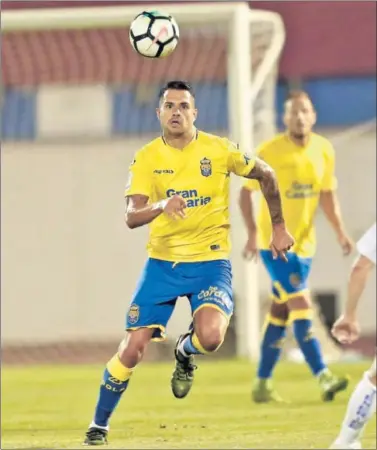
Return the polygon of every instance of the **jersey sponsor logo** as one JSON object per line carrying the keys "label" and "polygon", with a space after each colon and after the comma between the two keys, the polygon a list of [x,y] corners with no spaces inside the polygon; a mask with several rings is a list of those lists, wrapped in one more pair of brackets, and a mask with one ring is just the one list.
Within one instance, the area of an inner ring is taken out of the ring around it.
{"label": "jersey sponsor logo", "polygon": [[128,319],[129,323],[133,325],[137,323],[139,319],[140,312],[139,310],[139,306],[138,306],[134,304],[130,307],[128,314]]}
{"label": "jersey sponsor logo", "polygon": [[152,173],[157,174],[174,174],[174,170],[170,169],[157,169]]}
{"label": "jersey sponsor logo", "polygon": [[186,206],[189,208],[201,206],[203,206],[207,204],[211,201],[211,197],[200,196],[197,190],[196,189],[176,191],[175,189],[168,189],[166,192],[166,196],[169,198],[175,195],[179,195],[186,200]]}
{"label": "jersey sponsor logo", "polygon": [[201,174],[205,177],[209,177],[212,173],[212,167],[211,160],[205,157],[200,162],[200,168]]}
{"label": "jersey sponsor logo", "polygon": [[306,184],[295,181],[291,183],[291,187],[285,192],[286,197],[290,199],[298,199],[314,197],[319,195],[319,193],[315,191],[314,192],[314,188],[313,184],[308,183]]}

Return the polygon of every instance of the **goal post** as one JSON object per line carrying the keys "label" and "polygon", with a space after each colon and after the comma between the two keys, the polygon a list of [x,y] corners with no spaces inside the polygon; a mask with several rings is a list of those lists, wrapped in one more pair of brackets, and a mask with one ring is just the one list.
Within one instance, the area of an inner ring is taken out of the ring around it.
{"label": "goal post", "polygon": [[[285,40],[285,29],[281,18],[277,13],[250,9],[248,4],[243,2],[220,3],[172,4],[152,5],[154,9],[168,12],[176,18],[181,30],[181,42],[186,40],[185,49],[192,51],[192,61],[186,61],[189,67],[184,71],[190,80],[190,67],[194,66],[203,50],[194,36],[197,31],[210,46],[206,55],[207,61],[225,41],[226,62],[227,125],[224,130],[224,121],[219,122],[218,129],[208,130],[228,134],[231,139],[238,142],[241,148],[251,152],[259,142],[272,136],[275,131],[275,93],[278,63]],[[127,40],[128,28],[132,20],[147,5],[137,6],[88,7],[3,11],[2,16],[2,33],[5,37],[19,33],[58,32],[52,39],[65,39],[60,33],[69,30],[84,32],[93,30],[124,29],[122,39]],[[233,199],[231,207],[233,226],[232,236],[234,248],[233,264],[235,277],[235,289],[238,302],[236,318],[237,352],[239,356],[255,359],[259,352],[260,318],[260,304],[258,296],[258,277],[256,265],[243,263],[240,253],[244,240],[243,227],[238,209],[236,196],[240,183],[238,179],[233,185]],[[156,78],[156,83],[176,76],[181,71],[165,69]],[[9,73],[3,80],[5,91],[8,83],[28,84],[28,75],[24,76],[25,81],[14,81]],[[79,59],[84,51],[93,52],[93,59],[100,58],[89,45],[69,57]],[[162,63],[169,67],[170,61],[178,57],[180,43],[175,52]],[[218,77],[216,63],[207,69],[212,72],[208,75],[214,78]],[[38,50],[43,52],[46,42],[45,35],[39,44]],[[63,80],[67,85],[76,83],[76,78]],[[80,71],[80,65],[86,63],[76,60],[75,71]],[[204,63],[201,71],[203,78],[208,79]],[[30,45],[34,45],[39,39],[37,35]],[[42,85],[44,80],[36,80],[35,84]],[[209,111],[207,115],[215,115],[216,111]],[[104,37],[101,45],[108,45]],[[71,46],[70,51],[75,52],[75,46]],[[72,138],[67,131],[65,138]],[[53,65],[55,61],[43,63]],[[55,82],[62,84],[62,79]],[[5,65],[7,71],[7,59]]]}

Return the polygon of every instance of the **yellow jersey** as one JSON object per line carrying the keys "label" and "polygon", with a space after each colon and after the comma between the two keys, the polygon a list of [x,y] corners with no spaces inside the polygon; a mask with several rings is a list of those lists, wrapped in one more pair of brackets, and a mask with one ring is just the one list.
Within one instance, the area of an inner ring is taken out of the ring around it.
{"label": "yellow jersey", "polygon": [[[271,166],[275,170],[282,199],[282,208],[287,228],[296,241],[292,251],[302,257],[311,257],[315,254],[316,244],[314,218],[319,202],[320,192],[335,190],[337,183],[334,173],[335,157],[332,145],[327,139],[313,132],[308,143],[305,147],[298,146],[285,134],[280,134],[268,141],[261,144],[256,152],[258,156]],[[271,222],[267,204],[263,197],[261,201],[257,217],[258,243],[261,249],[268,249],[271,237]],[[260,190],[259,182],[249,179],[244,185],[248,190]]]}
{"label": "yellow jersey", "polygon": [[130,167],[129,181],[125,191],[125,197],[137,194],[148,196],[150,205],[179,193],[187,203],[186,218],[173,220],[163,213],[149,224],[149,240],[147,248],[150,257],[173,262],[190,262],[207,261],[228,258],[230,251],[229,228],[229,205],[230,173],[242,176],[248,175],[254,166],[255,160],[240,151],[237,146],[227,139],[198,131],[194,140],[182,150],[171,147],[160,137],[152,141],[136,153],[135,158]]}

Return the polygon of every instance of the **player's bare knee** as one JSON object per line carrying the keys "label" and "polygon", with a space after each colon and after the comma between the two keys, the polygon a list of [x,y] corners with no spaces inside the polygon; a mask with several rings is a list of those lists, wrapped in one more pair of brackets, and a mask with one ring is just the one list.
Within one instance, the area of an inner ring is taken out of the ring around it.
{"label": "player's bare knee", "polygon": [[122,363],[127,367],[132,368],[136,366],[142,359],[144,355],[146,349],[152,337],[154,329],[143,328],[139,328],[141,329],[130,331],[121,343],[118,351],[119,357]]}
{"label": "player's bare knee", "polygon": [[209,327],[199,330],[195,330],[199,341],[205,352],[211,353],[217,351],[222,344],[225,336],[225,332],[217,327]]}
{"label": "player's bare knee", "polygon": [[281,303],[273,302],[271,305],[270,309],[270,313],[272,317],[282,320],[287,321],[289,316],[289,312],[288,305],[285,303]]}

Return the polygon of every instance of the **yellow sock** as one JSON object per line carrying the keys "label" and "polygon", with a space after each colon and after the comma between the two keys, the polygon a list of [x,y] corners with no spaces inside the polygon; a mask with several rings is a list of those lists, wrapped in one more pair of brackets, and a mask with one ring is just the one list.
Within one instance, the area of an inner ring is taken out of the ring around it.
{"label": "yellow sock", "polygon": [[107,369],[110,374],[115,378],[121,381],[126,381],[130,378],[132,374],[134,369],[132,367],[131,369],[124,366],[120,360],[118,353],[117,352],[107,364]]}
{"label": "yellow sock", "polygon": [[[192,346],[196,349],[202,354],[208,354],[213,352],[208,351],[205,349],[204,348],[200,342],[195,332],[194,333],[191,338],[192,344]],[[221,347],[222,343],[221,341],[220,345],[213,351],[216,351]]]}

